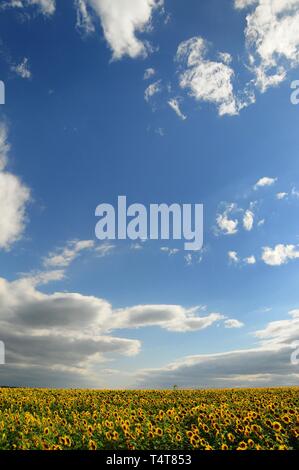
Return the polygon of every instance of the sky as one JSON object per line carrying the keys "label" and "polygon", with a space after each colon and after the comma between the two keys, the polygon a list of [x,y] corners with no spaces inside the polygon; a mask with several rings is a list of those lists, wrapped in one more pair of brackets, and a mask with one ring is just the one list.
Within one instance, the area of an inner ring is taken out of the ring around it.
{"label": "sky", "polygon": [[[5,364],[0,365],[0,385],[45,387],[140,388],[236,387],[297,385],[299,377],[298,364],[290,361],[299,345],[298,267],[299,263],[299,170],[298,157],[299,93],[293,82],[299,80],[299,0],[74,0],[2,0],[0,6],[0,80],[5,84],[5,104],[0,105],[0,337],[5,345]],[[129,204],[204,204],[204,243],[201,251],[185,251],[183,240],[97,240],[95,209],[101,202],[116,206],[119,195],[125,195]]]}

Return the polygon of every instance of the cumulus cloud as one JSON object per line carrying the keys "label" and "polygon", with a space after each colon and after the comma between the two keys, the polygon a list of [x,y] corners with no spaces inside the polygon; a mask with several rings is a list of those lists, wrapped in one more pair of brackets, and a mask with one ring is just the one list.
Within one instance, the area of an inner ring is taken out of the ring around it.
{"label": "cumulus cloud", "polygon": [[110,243],[104,243],[96,247],[95,248],[95,252],[98,257],[104,257],[109,255],[115,250],[116,246]]}
{"label": "cumulus cloud", "polygon": [[295,342],[299,336],[299,320],[298,309],[290,312],[292,319],[275,322],[271,322],[262,330],[257,331],[255,335],[259,342],[256,348],[239,350],[222,353],[194,355],[181,358],[161,368],[141,370],[136,375],[136,379],[141,387],[158,388],[168,388],[176,384],[182,388],[204,388],[235,387],[237,382],[239,387],[257,386],[298,385],[299,375],[297,369],[291,364],[290,356],[295,346]]}
{"label": "cumulus cloud", "polygon": [[238,9],[242,9],[247,8],[252,5],[257,3],[258,0],[235,0],[235,8]]}
{"label": "cumulus cloud", "polygon": [[254,221],[254,213],[250,210],[246,210],[246,211],[243,218],[243,226],[246,231],[251,231],[253,227]]}
{"label": "cumulus cloud", "polygon": [[239,263],[240,260],[238,255],[236,251],[229,251],[228,253],[228,257],[230,261],[235,263]]}
{"label": "cumulus cloud", "polygon": [[245,324],[236,319],[228,319],[224,321],[225,328],[231,329],[238,328],[242,328],[244,325]]}
{"label": "cumulus cloud", "polygon": [[199,101],[204,101],[214,103],[218,109],[219,115],[224,115],[226,114],[233,115],[238,113],[238,106],[234,94],[232,81],[234,76],[234,71],[227,63],[227,58],[220,57],[218,62],[207,59],[208,43],[201,37],[194,37],[181,43],[178,48],[176,56],[176,60],[181,66],[182,70],[180,74],[180,84],[181,88],[189,90],[192,97]]}
{"label": "cumulus cloud", "polygon": [[292,260],[299,258],[299,248],[294,245],[289,245],[278,244],[274,248],[268,247],[264,247],[262,254],[262,259],[264,263],[270,266],[279,266],[287,263]]}
{"label": "cumulus cloud", "polygon": [[114,60],[120,59],[126,55],[132,58],[140,56],[144,57],[151,51],[151,47],[147,40],[140,39],[139,34],[148,32],[151,28],[151,22],[154,11],[163,6],[163,0],[113,0],[113,3],[109,0],[82,0],[78,6],[82,15],[82,10],[84,13],[82,18],[86,18],[87,6],[91,8],[96,16],[100,18],[105,38],[111,49]]}
{"label": "cumulus cloud", "polygon": [[233,235],[237,233],[238,229],[238,220],[236,219],[229,218],[231,213],[235,210],[236,210],[236,208],[235,204],[227,204],[223,212],[216,215],[216,222],[219,230],[226,235]]}
{"label": "cumulus cloud", "polygon": [[43,14],[47,15],[51,15],[54,14],[56,6],[56,1],[54,0],[27,0],[27,3],[30,5],[34,5],[38,6],[41,10]]}
{"label": "cumulus cloud", "polygon": [[112,309],[109,303],[100,298],[73,293],[57,292],[53,294],[44,294],[37,288],[37,284],[49,281],[58,276],[48,274],[48,279],[26,277],[11,283],[0,277],[0,303],[1,307],[0,322],[1,338],[4,342],[6,347],[6,364],[1,372],[1,384],[18,385],[53,386],[57,384],[61,386],[78,385],[86,386],[88,383],[99,384],[99,378],[93,376],[93,368],[104,361],[117,355],[125,355],[129,356],[137,354],[140,349],[140,341],[133,339],[120,338],[106,333],[105,326],[112,314]]}
{"label": "cumulus cloud", "polygon": [[30,199],[30,190],[22,183],[18,177],[5,170],[8,160],[10,146],[7,139],[7,127],[2,123],[0,123],[0,210],[1,214],[0,225],[0,249],[10,249],[13,243],[14,243],[22,237],[25,228],[26,216],[26,207]]}
{"label": "cumulus cloud", "polygon": [[186,308],[179,305],[141,305],[119,309],[114,309],[108,301],[99,297],[85,295],[75,292],[62,292],[44,293],[40,286],[63,279],[64,269],[32,273],[12,282],[0,277],[0,323],[1,339],[6,345],[6,364],[1,373],[1,384],[39,386],[98,386],[103,385],[97,373],[105,362],[113,359],[118,356],[133,356],[139,353],[141,345],[139,340],[113,334],[117,330],[127,330],[145,327],[158,327],[171,332],[185,332],[202,330],[227,318],[219,313],[200,314],[204,307]]}
{"label": "cumulus cloud", "polygon": [[229,251],[228,254],[229,261],[234,264],[239,264],[252,265],[256,264],[256,259],[254,255],[241,259],[236,251]]}
{"label": "cumulus cloud", "polygon": [[238,387],[261,386],[263,385],[267,387],[281,385],[297,385],[298,381],[299,375],[290,362],[290,355],[293,349],[289,346],[285,346],[278,349],[270,349],[260,348],[244,350],[237,350],[226,353],[188,356],[160,368],[143,370],[136,374],[136,379],[140,386],[147,388],[170,388],[175,384],[181,388],[211,388],[234,387],[238,384]]}
{"label": "cumulus cloud", "polygon": [[253,256],[251,256],[244,258],[244,262],[249,265],[253,265],[256,264],[256,260],[255,256],[251,255]]}
{"label": "cumulus cloud", "polygon": [[11,70],[17,74],[19,76],[24,79],[30,79],[32,76],[31,70],[30,70],[28,58],[25,57],[22,61],[22,62],[16,65],[12,65],[11,68]]}
{"label": "cumulus cloud", "polygon": [[169,331],[184,332],[204,329],[210,326],[214,323],[224,318],[220,313],[210,313],[209,315],[203,316],[198,315],[199,307],[187,309],[178,305],[140,305],[125,309],[117,310],[112,321],[113,328],[138,328],[146,326],[158,326]]}
{"label": "cumulus cloud", "polygon": [[285,199],[288,195],[288,193],[284,192],[280,192],[276,194],[276,198],[279,200],[281,200]]}
{"label": "cumulus cloud", "polygon": [[144,73],[144,80],[147,80],[153,77],[156,73],[155,69],[153,68],[147,68]]}
{"label": "cumulus cloud", "polygon": [[75,0],[75,4],[77,16],[76,27],[81,30],[87,34],[91,34],[91,33],[95,32],[95,26],[93,22],[92,16],[88,8],[88,6],[85,0]]}
{"label": "cumulus cloud", "polygon": [[2,381],[11,368],[21,367],[25,369],[45,368],[41,376],[44,380],[49,371],[56,370],[58,376],[60,371],[77,371],[79,376],[83,369],[89,368],[103,360],[104,356],[112,354],[131,355],[137,354],[140,348],[140,341],[114,337],[105,333],[107,329],[105,326],[111,316],[112,309],[110,304],[105,300],[91,296],[86,296],[76,293],[56,292],[52,294],[44,294],[37,288],[38,279],[27,277],[11,282],[0,277],[0,301],[1,309],[0,322],[1,338],[6,346],[6,365],[1,375]]}
{"label": "cumulus cloud", "polygon": [[294,309],[288,312],[290,318],[284,320],[274,321],[267,324],[265,328],[256,332],[255,336],[260,339],[263,346],[272,347],[277,347],[281,345],[291,345],[298,340],[299,334],[299,309]]}
{"label": "cumulus cloud", "polygon": [[6,9],[11,8],[22,9],[30,6],[34,6],[38,7],[38,8],[42,14],[46,15],[50,15],[54,14],[56,7],[56,1],[54,0],[12,0],[8,1],[4,1],[1,6],[0,9]]}
{"label": "cumulus cloud", "polygon": [[[66,267],[79,256],[82,251],[90,249],[94,247],[94,240],[74,240],[69,242],[68,242],[66,247],[61,248],[49,254],[44,260],[44,267]],[[105,245],[101,246],[97,248],[98,253],[104,253],[106,246],[106,252],[111,251],[112,247]]]}
{"label": "cumulus cloud", "polygon": [[277,178],[269,177],[261,177],[256,183],[254,187],[255,190],[262,187],[267,187],[271,186],[275,183],[277,182]]}
{"label": "cumulus cloud", "polygon": [[177,98],[173,98],[168,101],[168,104],[173,110],[180,119],[185,120],[187,119],[187,116],[184,114],[183,113],[180,108],[180,103],[178,99]]}
{"label": "cumulus cloud", "polygon": [[246,18],[247,25],[245,31],[245,35],[249,58],[249,66],[255,75],[255,85],[264,93],[269,87],[278,85],[285,80],[289,69],[296,67],[299,63],[299,34],[297,26],[299,22],[299,0],[235,0],[235,6],[239,9],[252,7]]}
{"label": "cumulus cloud", "polygon": [[150,84],[146,89],[144,95],[145,100],[148,102],[149,102],[152,97],[157,94],[161,92],[162,89],[161,84],[161,80],[159,80],[155,82]]}

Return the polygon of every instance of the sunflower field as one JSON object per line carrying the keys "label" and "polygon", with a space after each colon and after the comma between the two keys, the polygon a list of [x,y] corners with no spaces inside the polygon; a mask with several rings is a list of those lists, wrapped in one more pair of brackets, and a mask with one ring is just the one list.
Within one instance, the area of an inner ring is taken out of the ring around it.
{"label": "sunflower field", "polygon": [[213,390],[131,391],[56,390],[44,389],[18,389],[0,388],[0,449],[51,450],[87,449],[92,450],[111,449],[184,450],[294,450],[299,448],[299,388]]}

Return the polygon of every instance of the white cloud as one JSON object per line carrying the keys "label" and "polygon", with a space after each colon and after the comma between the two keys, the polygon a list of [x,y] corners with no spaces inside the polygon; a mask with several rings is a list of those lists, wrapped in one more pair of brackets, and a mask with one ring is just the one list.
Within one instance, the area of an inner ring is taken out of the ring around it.
{"label": "white cloud", "polygon": [[225,209],[223,213],[217,214],[216,219],[217,224],[220,231],[224,233],[226,235],[232,235],[237,233],[238,229],[238,220],[236,219],[230,219],[229,217],[230,213],[234,211],[236,208],[235,204],[228,204]]}
{"label": "white cloud", "polygon": [[77,28],[78,28],[88,34],[95,32],[95,28],[92,17],[88,9],[88,6],[85,0],[75,0],[75,4],[77,15],[77,19],[76,24]]}
{"label": "white cloud", "polygon": [[192,97],[199,101],[211,102],[217,106],[219,115],[233,115],[238,114],[238,105],[234,94],[232,81],[234,77],[234,71],[227,63],[228,54],[220,56],[218,62],[207,59],[208,43],[201,37],[194,37],[181,43],[178,48],[176,56],[176,60],[180,63],[182,70],[180,74],[180,84],[181,88],[189,90]]}
{"label": "white cloud", "polygon": [[263,247],[262,259],[267,265],[272,266],[279,266],[288,263],[288,261],[299,258],[299,252],[298,248],[294,245],[289,245],[277,244],[273,249],[269,247]]}
{"label": "white cloud", "polygon": [[28,58],[25,57],[20,64],[14,65],[11,66],[11,70],[24,79],[29,79],[32,77],[32,73],[31,73],[28,61]]}
{"label": "white cloud", "polygon": [[6,1],[1,4],[0,9],[15,8],[20,9],[25,8],[29,6],[37,6],[42,14],[46,15],[50,15],[54,14],[56,7],[56,1],[54,0],[9,0],[11,1]]}
{"label": "white cloud", "polygon": [[255,75],[255,84],[262,92],[266,91],[269,87],[278,85],[285,80],[289,69],[296,67],[299,63],[299,32],[298,28],[299,18],[299,0],[235,0],[235,6],[240,9],[252,5],[253,9],[248,14],[246,18],[247,24],[245,31],[245,36],[248,50],[250,67]]}
{"label": "white cloud", "polygon": [[238,328],[242,328],[244,325],[245,324],[236,319],[228,319],[224,321],[225,328],[231,329]]}
{"label": "white cloud", "polygon": [[251,255],[253,256],[251,256],[244,258],[244,262],[249,265],[253,265],[256,264],[256,260],[255,256]]}
{"label": "white cloud", "polygon": [[235,251],[229,251],[228,253],[228,257],[231,263],[238,264],[242,262],[243,263],[247,265],[252,265],[256,264],[256,259],[254,255],[244,258],[245,259],[241,260],[237,252]]}
{"label": "white cloud", "polygon": [[276,198],[279,200],[281,200],[285,199],[288,195],[288,193],[284,192],[280,192],[276,194]]}
{"label": "white cloud", "polygon": [[[18,385],[54,386],[59,383],[64,386],[75,385],[87,386],[85,381],[81,382],[82,376],[91,381],[94,367],[106,360],[111,359],[116,355],[127,356],[136,355],[140,349],[140,341],[134,339],[120,338],[106,333],[104,325],[108,322],[112,314],[111,305],[104,300],[96,297],[86,296],[76,293],[57,292],[53,294],[45,294],[38,290],[32,278],[24,278],[11,283],[0,277],[0,302],[1,306],[0,321],[1,338],[6,344],[6,367],[1,373],[1,384],[6,383],[10,385]],[[93,385],[99,384],[99,379],[93,377]]]}
{"label": "white cloud", "polygon": [[206,328],[225,317],[218,313],[211,313],[205,316],[198,315],[199,307],[187,309],[178,305],[141,305],[125,309],[116,310],[110,324],[113,329],[118,328],[138,328],[148,326],[158,326],[169,331],[183,332],[201,330]]}
{"label": "white cloud", "polygon": [[153,68],[147,68],[144,73],[144,80],[147,80],[153,77],[156,73],[155,69]]}
{"label": "white cloud", "polygon": [[269,177],[263,177],[259,179],[255,185],[254,188],[256,190],[261,187],[265,187],[272,186],[276,181],[277,183],[277,178]]}
{"label": "white cloud", "polygon": [[5,170],[8,161],[9,145],[7,139],[7,127],[2,123],[0,123],[0,211],[1,215],[0,222],[0,249],[9,249],[13,243],[20,239],[24,231],[26,219],[26,207],[30,199],[30,190],[21,182],[19,178]]}
{"label": "white cloud", "polygon": [[218,56],[220,60],[224,63],[228,65],[232,62],[232,57],[229,53],[221,52],[217,54],[219,55]]}
{"label": "white cloud", "polygon": [[196,355],[184,357],[163,367],[155,369],[147,369],[139,371],[136,375],[136,380],[142,388],[170,388],[175,384],[182,389],[187,388],[224,388],[235,387],[237,381],[239,387],[251,387],[264,385],[265,387],[276,386],[298,385],[298,374],[294,367],[290,362],[291,347],[288,345],[277,348],[261,348],[242,350],[236,350],[225,353]]}
{"label": "white cloud", "polygon": [[[49,267],[65,267],[69,266],[71,262],[75,260],[80,254],[84,250],[88,250],[94,247],[94,240],[74,240],[69,242],[68,242],[66,247],[59,249],[54,252],[49,254],[49,255],[44,261],[44,266]],[[105,244],[97,248],[98,252],[103,255],[103,251],[105,251]],[[108,251],[112,251],[110,247],[108,247]]]}
{"label": "white cloud", "polygon": [[147,102],[149,102],[152,97],[157,94],[161,92],[162,88],[161,87],[161,80],[159,80],[151,84],[146,88],[145,92],[144,97]]}
{"label": "white cloud", "polygon": [[235,387],[236,381],[239,387],[257,386],[298,385],[299,374],[296,368],[291,364],[290,355],[294,349],[294,345],[299,336],[299,322],[298,309],[290,312],[292,319],[269,323],[263,330],[258,331],[254,334],[260,341],[256,348],[232,351],[223,353],[205,354],[194,355],[181,358],[161,368],[140,370],[136,375],[137,382],[144,388],[168,388],[176,384],[181,388]]}
{"label": "white cloud", "polygon": [[205,307],[185,308],[179,305],[141,305],[115,310],[110,303],[103,299],[74,292],[63,292],[45,293],[40,291],[39,286],[63,278],[64,274],[63,270],[56,270],[26,276],[14,281],[9,281],[0,277],[0,323],[1,339],[6,344],[6,367],[1,373],[1,383],[10,385],[49,386],[98,386],[101,382],[98,366],[118,356],[133,356],[139,353],[141,345],[139,340],[115,336],[112,331],[122,329],[132,329],[144,327],[156,327],[175,332],[185,332],[202,330],[226,318],[219,313],[199,314]]}
{"label": "white cloud", "polygon": [[236,251],[230,251],[229,250],[228,255],[229,260],[235,263],[239,263],[240,260]]}
{"label": "white cloud", "polygon": [[185,120],[187,119],[187,116],[183,114],[180,108],[180,104],[178,99],[174,98],[173,98],[168,101],[168,105],[170,106],[180,119]]}
{"label": "white cloud", "polygon": [[291,318],[286,320],[280,320],[271,322],[262,330],[256,331],[255,336],[261,340],[263,346],[269,346],[286,345],[291,344],[298,339],[299,335],[299,318],[298,309],[294,309],[288,312]]}
{"label": "white cloud", "polygon": [[84,0],[94,11],[96,15],[100,18],[105,38],[111,49],[115,60],[120,59],[126,55],[132,58],[140,56],[146,56],[151,49],[147,41],[141,39],[136,35],[147,32],[151,27],[151,22],[154,11],[163,6],[163,1],[159,0],[112,0]]}
{"label": "white cloud", "polygon": [[[104,243],[95,248],[95,253],[100,257],[104,257],[112,253],[115,249],[116,248],[115,245],[108,243]],[[92,243],[92,245],[91,248],[93,245]]]}
{"label": "white cloud", "polygon": [[50,15],[54,14],[56,5],[56,1],[54,0],[27,0],[27,3],[29,3],[29,5],[36,5],[41,9],[42,13],[46,15]]}
{"label": "white cloud", "polygon": [[254,222],[254,213],[250,210],[246,210],[246,211],[243,218],[243,226],[245,230],[250,231],[252,230]]}
{"label": "white cloud", "polygon": [[248,7],[254,4],[256,4],[258,0],[235,0],[235,8],[239,9],[243,9]]}

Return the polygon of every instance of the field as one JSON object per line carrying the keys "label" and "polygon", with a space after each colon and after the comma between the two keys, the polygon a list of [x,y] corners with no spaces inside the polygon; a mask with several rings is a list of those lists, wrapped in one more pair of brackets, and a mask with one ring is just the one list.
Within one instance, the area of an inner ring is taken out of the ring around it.
{"label": "field", "polygon": [[299,449],[299,388],[294,388],[222,390],[129,391],[56,390],[36,389],[0,389],[0,449],[42,449],[46,450],[85,449],[150,449],[169,450],[173,449],[226,450]]}

